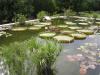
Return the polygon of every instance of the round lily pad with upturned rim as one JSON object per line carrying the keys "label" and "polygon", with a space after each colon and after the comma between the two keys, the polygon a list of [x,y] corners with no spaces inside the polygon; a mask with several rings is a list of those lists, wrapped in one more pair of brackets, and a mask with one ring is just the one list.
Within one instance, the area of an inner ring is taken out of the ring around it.
{"label": "round lily pad with upturned rim", "polygon": [[37,30],[41,30],[41,27],[37,27],[33,26],[28,28],[30,30],[35,30],[33,31]]}
{"label": "round lily pad with upturned rim", "polygon": [[27,30],[27,27],[15,27],[17,28],[13,28],[12,31],[23,31]]}
{"label": "round lily pad with upturned rim", "polygon": [[78,23],[81,25],[86,26],[90,25],[87,23]]}
{"label": "round lily pad with upturned rim", "polygon": [[87,29],[89,30],[85,29],[84,29],[82,30],[76,30],[79,32],[89,35],[93,34],[95,32],[92,30]]}
{"label": "round lily pad with upturned rim", "polygon": [[53,37],[56,41],[64,43],[69,43],[75,40],[73,39],[75,38],[68,36],[63,35],[60,35]]}
{"label": "round lily pad with upturned rim", "polygon": [[64,22],[68,25],[76,25],[76,23],[70,22]]}
{"label": "round lily pad with upturned rim", "polygon": [[45,25],[33,25],[36,27],[42,27],[40,28],[47,26]]}
{"label": "round lily pad with upturned rim", "polygon": [[57,33],[45,32],[38,35],[43,38],[50,38],[55,36],[56,34]]}
{"label": "round lily pad with upturned rim", "polygon": [[81,27],[71,26],[73,27],[67,27],[73,30],[81,29]]}
{"label": "round lily pad with upturned rim", "polygon": [[76,39],[85,39],[87,36],[84,34],[76,33],[72,33],[74,34],[69,34]]}
{"label": "round lily pad with upturned rim", "polygon": [[64,35],[69,34],[75,33],[73,32],[75,31],[68,30],[64,30],[60,31],[61,33],[62,34],[66,34]]}
{"label": "round lily pad with upturned rim", "polygon": [[65,25],[60,25],[57,27],[62,28],[67,28],[69,26]]}

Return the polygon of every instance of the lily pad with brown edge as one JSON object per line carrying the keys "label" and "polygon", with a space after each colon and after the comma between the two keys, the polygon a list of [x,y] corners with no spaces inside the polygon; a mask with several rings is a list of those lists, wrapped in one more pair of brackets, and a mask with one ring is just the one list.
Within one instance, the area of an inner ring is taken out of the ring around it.
{"label": "lily pad with brown edge", "polygon": [[68,29],[74,30],[83,29],[81,27],[73,26],[67,28],[70,28]]}
{"label": "lily pad with brown edge", "polygon": [[33,25],[36,27],[41,27],[39,28],[46,27],[46,25],[45,25]]}
{"label": "lily pad with brown edge", "polygon": [[65,25],[60,25],[57,27],[62,28],[67,28],[69,26]]}
{"label": "lily pad with brown edge", "polygon": [[87,23],[79,23],[79,25],[86,26],[90,25]]}
{"label": "lily pad with brown edge", "polygon": [[36,31],[41,30],[41,27],[31,26],[33,27],[29,27],[28,30],[31,30]]}
{"label": "lily pad with brown edge", "polygon": [[47,32],[43,32],[45,33],[40,33],[39,36],[43,38],[51,38],[55,36],[56,34],[57,33]]}
{"label": "lily pad with brown edge", "polygon": [[70,22],[65,22],[65,24],[70,25],[76,25],[76,23]]}
{"label": "lily pad with brown edge", "polygon": [[69,43],[74,41],[74,38],[69,36],[62,35],[58,35],[54,37],[53,36],[54,40],[55,40],[62,43]]}
{"label": "lily pad with brown edge", "polygon": [[16,27],[11,29],[13,31],[26,31],[27,29],[27,27]]}
{"label": "lily pad with brown edge", "polygon": [[79,32],[89,35],[93,34],[95,32],[93,30],[85,29],[81,30],[76,30]]}
{"label": "lily pad with brown edge", "polygon": [[60,31],[61,34],[65,34],[65,35],[74,33],[74,31],[70,30],[64,30]]}
{"label": "lily pad with brown edge", "polygon": [[87,37],[85,34],[76,33],[72,33],[74,34],[69,34],[76,39],[81,39],[79,40],[84,39]]}

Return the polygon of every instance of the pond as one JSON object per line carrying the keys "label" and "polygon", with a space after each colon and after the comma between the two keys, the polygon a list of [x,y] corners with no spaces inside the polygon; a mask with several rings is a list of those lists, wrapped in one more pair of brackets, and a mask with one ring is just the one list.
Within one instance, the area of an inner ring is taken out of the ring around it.
{"label": "pond", "polygon": [[[98,34],[97,33],[95,37],[94,37],[91,35],[86,38],[87,39],[81,40],[76,40],[72,43],[66,43],[62,44],[63,48],[63,49],[57,59],[56,63],[55,67],[56,65],[57,75],[80,75],[79,71],[80,67],[79,62],[76,61],[74,62],[67,61],[66,56],[66,55],[71,54],[77,54],[79,51],[76,49],[85,43],[88,43],[86,42],[91,43],[98,43],[100,46],[100,42],[97,40],[100,40],[100,35]],[[25,31],[19,32],[21,31],[17,32],[7,31],[12,34],[12,36],[5,38],[0,38],[0,46],[5,45],[9,45],[11,43],[18,41],[20,42],[28,39],[32,37],[37,37],[38,33],[31,31]],[[94,73],[96,74],[94,75],[100,75],[98,74]],[[90,75],[89,73],[88,75]],[[100,69],[99,70],[100,72]]]}

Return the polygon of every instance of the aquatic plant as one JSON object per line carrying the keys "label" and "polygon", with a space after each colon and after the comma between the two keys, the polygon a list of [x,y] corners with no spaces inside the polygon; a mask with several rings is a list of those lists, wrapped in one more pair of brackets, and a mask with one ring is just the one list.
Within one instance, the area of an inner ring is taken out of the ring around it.
{"label": "aquatic plant", "polygon": [[24,68],[24,62],[26,58],[26,50],[25,52],[26,48],[25,45],[24,45],[21,43],[16,42],[12,44],[11,44],[8,46],[4,46],[0,49],[2,49],[2,57],[4,58],[5,62],[5,63],[8,67],[10,75],[26,75]]}
{"label": "aquatic plant", "polygon": [[20,43],[21,42],[16,42],[9,45],[10,46],[5,46],[1,47],[2,57],[5,60],[4,64],[8,66],[8,70],[10,75],[32,75],[36,67],[37,75],[53,75],[53,69],[52,67],[57,57],[60,52],[61,48],[59,44],[56,42],[50,40],[48,41],[42,41],[36,38],[32,38],[30,39],[25,41]]}
{"label": "aquatic plant", "polygon": [[17,14],[15,20],[15,21],[20,23],[17,25],[19,25],[23,26],[27,24],[25,22],[26,20],[26,16],[22,14]]}
{"label": "aquatic plant", "polygon": [[37,14],[37,18],[41,20],[39,21],[42,21],[43,17],[48,15],[48,12],[44,11],[41,11]]}
{"label": "aquatic plant", "polygon": [[58,25],[65,24],[64,21],[64,19],[62,18],[58,18],[60,17],[53,19],[52,21],[52,25]]}
{"label": "aquatic plant", "polygon": [[32,55],[33,63],[35,64],[37,71],[37,75],[53,75],[54,74],[53,69],[53,67],[52,67],[56,59],[59,54],[61,49],[59,44],[55,42],[51,41],[47,41],[42,45],[40,46],[42,47],[40,47],[31,54]]}

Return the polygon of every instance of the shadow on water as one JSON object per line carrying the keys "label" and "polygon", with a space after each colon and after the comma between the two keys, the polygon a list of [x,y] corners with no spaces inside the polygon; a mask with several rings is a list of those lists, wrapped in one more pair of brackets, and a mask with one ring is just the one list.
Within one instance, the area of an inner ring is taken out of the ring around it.
{"label": "shadow on water", "polygon": [[30,37],[34,37],[38,34],[36,32],[32,31],[17,31],[19,32],[8,31],[8,33],[12,34],[12,36],[6,37],[1,37],[0,40],[0,46],[5,45],[9,45],[10,43],[17,42],[21,42],[25,40],[32,38]]}

